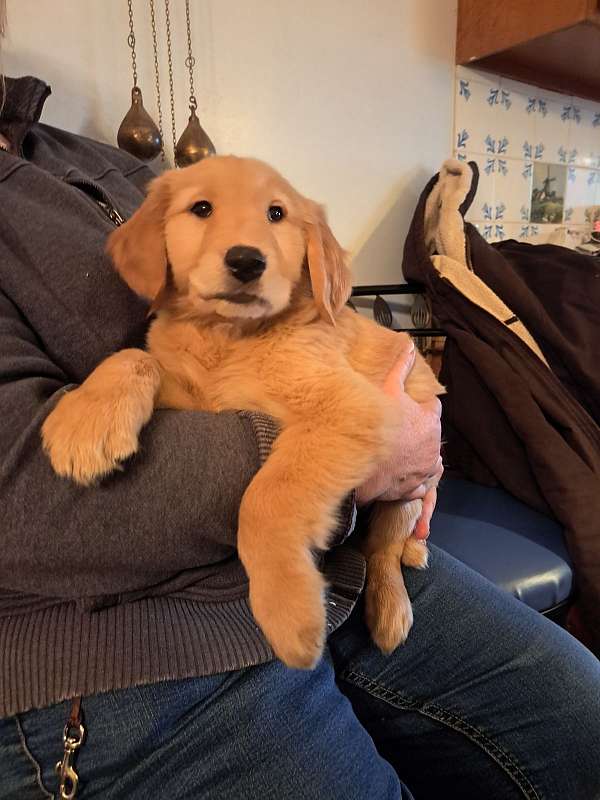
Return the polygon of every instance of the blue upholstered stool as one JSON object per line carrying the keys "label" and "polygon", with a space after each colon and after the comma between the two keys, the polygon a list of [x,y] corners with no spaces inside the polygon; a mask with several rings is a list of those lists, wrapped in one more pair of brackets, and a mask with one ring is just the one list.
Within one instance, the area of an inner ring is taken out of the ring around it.
{"label": "blue upholstered stool", "polygon": [[484,487],[467,481],[453,478],[444,478],[439,488],[437,508],[431,523],[431,541],[534,609],[551,614],[566,604],[572,591],[572,571],[561,528],[557,523],[525,505],[501,489]]}

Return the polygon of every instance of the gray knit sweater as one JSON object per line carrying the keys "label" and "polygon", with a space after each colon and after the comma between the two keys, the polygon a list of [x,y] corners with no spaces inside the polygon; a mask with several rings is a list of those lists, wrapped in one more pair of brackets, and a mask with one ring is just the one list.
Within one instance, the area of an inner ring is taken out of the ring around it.
{"label": "gray knit sweater", "polygon": [[[0,121],[0,130],[11,142],[13,151],[0,153],[0,717],[68,698],[152,681],[203,675],[245,667],[274,658],[253,619],[247,601],[247,578],[236,553],[237,514],[243,491],[269,451],[278,429],[272,420],[259,414],[158,411],[142,434],[140,453],[118,474],[94,488],[82,489],[55,476],[40,446],[40,426],[66,388],[82,381],[103,358],[122,347],[143,345],[147,307],[121,282],[104,254],[105,239],[112,229],[111,207],[127,218],[143,200],[143,187],[152,175],[148,168],[120,150],[37,123],[50,88],[33,77],[7,81],[8,93]],[[364,559],[347,544],[329,552],[323,566],[331,585],[328,604],[330,630],[348,617],[364,581]],[[339,540],[353,527],[353,508],[349,502],[341,512]]]}

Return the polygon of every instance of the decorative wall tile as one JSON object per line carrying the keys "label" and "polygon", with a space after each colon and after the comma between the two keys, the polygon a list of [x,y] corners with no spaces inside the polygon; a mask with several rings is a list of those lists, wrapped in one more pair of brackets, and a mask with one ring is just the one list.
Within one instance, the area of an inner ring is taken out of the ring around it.
{"label": "decorative wall tile", "polygon": [[571,124],[569,142],[569,147],[576,152],[575,164],[586,167],[600,167],[600,104],[594,104],[587,101],[580,101],[578,104],[580,108],[580,124]]}
{"label": "decorative wall tile", "polygon": [[526,222],[520,226],[518,235],[514,237],[524,241],[529,241],[538,238],[540,226],[536,223],[528,223]]}
{"label": "decorative wall tile", "polygon": [[499,102],[497,92],[499,92],[497,81],[491,80],[487,83],[457,78],[455,105],[455,130],[454,145],[456,149],[465,148],[475,153],[483,154],[490,151],[490,139],[494,139],[494,149],[498,138],[497,123]]}
{"label": "decorative wall tile", "polygon": [[531,177],[525,167],[525,161],[507,158],[505,170],[498,172],[495,179],[494,201],[496,205],[501,204],[505,207],[504,218],[506,222],[519,222],[523,216],[522,208],[529,209],[531,193]]}
{"label": "decorative wall tile", "polygon": [[527,232],[522,231],[518,238],[519,240],[531,244],[541,244],[549,242],[552,237],[560,226],[545,224],[541,224],[533,223],[528,226]]}
{"label": "decorative wall tile", "polygon": [[518,237],[521,227],[518,223],[505,223],[502,232],[503,236],[498,238],[497,241],[501,241],[509,239],[518,239]]}
{"label": "decorative wall tile", "polygon": [[473,221],[473,224],[486,241],[491,242],[501,241],[507,238],[514,238],[512,234],[507,234],[507,225],[501,222]]}
{"label": "decorative wall tile", "polygon": [[574,225],[580,224],[584,224],[586,221],[585,215],[586,209],[595,204],[598,191],[600,172],[579,168],[573,170],[574,180],[567,180],[567,184],[565,202],[565,208],[569,210],[568,218],[568,222]]}
{"label": "decorative wall tile", "polygon": [[[491,159],[485,156],[469,152],[465,152],[466,161],[475,161],[479,169],[479,181],[476,195],[472,204],[465,217],[469,221],[479,220],[492,221],[496,215],[495,202],[495,192],[494,187],[496,175],[496,170],[495,159]],[[493,169],[490,169],[490,160],[493,164]]]}
{"label": "decorative wall tile", "polygon": [[526,142],[533,145],[535,136],[534,127],[535,115],[528,112],[528,99],[526,95],[513,90],[501,89],[510,104],[506,103],[499,107],[497,125],[499,138],[505,137],[509,142],[505,152],[508,157],[520,159],[524,157],[523,149]]}
{"label": "decorative wall tile", "polygon": [[[571,120],[570,116],[565,116],[564,107],[572,108],[571,104],[567,106],[551,100],[546,100],[545,113],[536,112],[534,128],[534,158],[551,163],[560,163],[560,150],[569,151],[569,135]],[[571,103],[571,98],[565,98],[565,102]]]}

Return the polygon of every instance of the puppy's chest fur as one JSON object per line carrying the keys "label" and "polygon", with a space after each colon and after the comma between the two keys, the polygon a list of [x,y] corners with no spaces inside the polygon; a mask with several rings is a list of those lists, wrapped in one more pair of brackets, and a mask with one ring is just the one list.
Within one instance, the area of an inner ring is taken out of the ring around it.
{"label": "puppy's chest fur", "polygon": [[[267,413],[285,424],[298,417],[310,414],[312,408],[327,402],[323,387],[337,386],[342,393],[345,384],[355,371],[379,387],[406,343],[406,335],[393,333],[347,309],[340,314],[335,328],[319,320],[304,324],[294,320],[274,325],[265,331],[244,336],[236,333],[228,325],[198,326],[191,322],[172,321],[168,316],[159,317],[152,326],[148,338],[148,349],[157,359],[161,368],[161,386],[158,401],[160,406],[213,411],[246,409]],[[426,400],[442,391],[426,363],[419,357],[406,384],[407,391],[418,401]]]}

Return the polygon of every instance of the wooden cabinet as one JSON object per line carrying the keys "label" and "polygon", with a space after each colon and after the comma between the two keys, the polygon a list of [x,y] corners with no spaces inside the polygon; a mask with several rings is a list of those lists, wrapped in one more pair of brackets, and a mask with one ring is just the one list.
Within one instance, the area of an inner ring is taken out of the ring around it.
{"label": "wooden cabinet", "polygon": [[492,72],[559,92],[600,100],[600,0],[476,0],[459,0],[456,57],[456,63]]}

